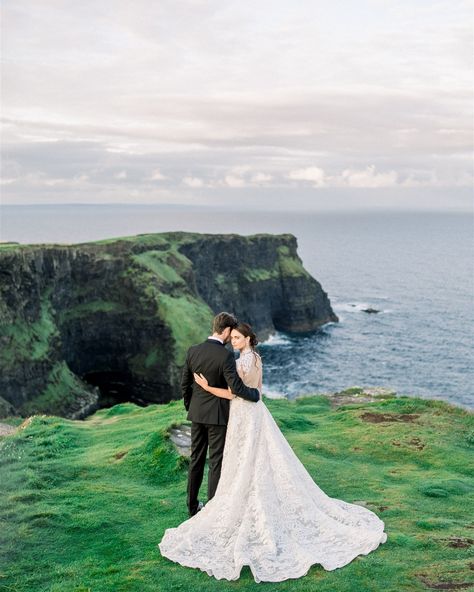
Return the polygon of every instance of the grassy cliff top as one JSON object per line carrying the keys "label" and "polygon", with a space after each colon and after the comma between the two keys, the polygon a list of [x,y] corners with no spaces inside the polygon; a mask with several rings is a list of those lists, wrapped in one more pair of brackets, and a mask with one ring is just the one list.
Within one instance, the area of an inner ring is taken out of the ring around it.
{"label": "grassy cliff top", "polygon": [[168,231],[170,232],[150,233],[144,233],[76,243],[21,243],[12,241],[0,242],[0,251],[21,250],[35,248],[75,248],[79,247],[92,248],[112,246],[118,243],[126,244],[127,243],[149,246],[155,246],[160,245],[164,247],[183,244],[204,239],[231,241],[236,239],[250,243],[256,240],[266,239],[289,242],[297,241],[294,235],[289,233],[281,234],[260,233],[252,235],[242,235],[234,233],[202,233],[179,231]]}
{"label": "grassy cliff top", "polygon": [[[153,405],[143,408],[127,403],[100,410],[83,422],[38,414],[27,419],[14,434],[0,438],[0,481],[3,486],[1,510],[0,590],[47,592],[155,592],[163,590],[260,590],[267,585],[255,583],[248,567],[244,568],[238,582],[217,581],[198,570],[183,567],[160,556],[157,546],[165,530],[187,519],[186,496],[187,459],[178,454],[169,438],[169,428],[187,421],[181,400],[164,405]],[[474,539],[472,461],[474,427],[473,414],[442,402],[406,397],[382,398],[374,402],[352,403],[334,407],[326,396],[312,396],[293,401],[264,399],[281,429],[315,481],[330,496],[367,505],[385,521],[388,540],[374,552],[330,573],[315,564],[304,578],[271,585],[271,590],[332,592],[375,591],[393,592],[435,589],[470,589],[474,584],[474,562],[468,555]]]}

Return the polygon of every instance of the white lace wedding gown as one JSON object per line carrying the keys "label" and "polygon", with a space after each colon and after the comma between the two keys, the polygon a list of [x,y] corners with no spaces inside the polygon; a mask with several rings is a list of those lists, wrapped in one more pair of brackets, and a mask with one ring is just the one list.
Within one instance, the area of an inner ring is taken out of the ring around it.
{"label": "white lace wedding gown", "polygon": [[[249,565],[256,582],[267,581],[276,582],[305,575],[313,564],[319,563],[325,570],[333,570],[347,564],[359,555],[366,555],[387,540],[383,521],[367,508],[330,497],[317,486],[286,440],[262,399],[256,403],[237,397],[230,401],[230,411],[220,479],[214,497],[195,515],[174,528],[168,528],[158,546],[163,556],[184,566],[197,568],[218,579],[235,580],[239,578],[242,566]],[[237,360],[238,370],[247,386],[257,386],[261,379],[261,360],[250,351]]]}

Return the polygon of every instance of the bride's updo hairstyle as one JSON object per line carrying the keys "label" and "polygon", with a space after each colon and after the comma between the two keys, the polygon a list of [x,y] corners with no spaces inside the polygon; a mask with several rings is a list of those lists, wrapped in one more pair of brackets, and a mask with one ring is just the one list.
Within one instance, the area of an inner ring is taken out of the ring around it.
{"label": "bride's updo hairstyle", "polygon": [[250,324],[242,322],[239,322],[237,326],[234,329],[240,333],[245,337],[250,337],[250,345],[253,350],[258,343],[257,335],[254,333]]}

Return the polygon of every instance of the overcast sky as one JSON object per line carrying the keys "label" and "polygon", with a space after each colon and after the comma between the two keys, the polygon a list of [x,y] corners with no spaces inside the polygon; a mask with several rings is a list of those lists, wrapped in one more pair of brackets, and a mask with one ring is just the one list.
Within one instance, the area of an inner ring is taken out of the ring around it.
{"label": "overcast sky", "polygon": [[473,72],[472,3],[464,0],[259,1],[239,0],[100,0],[14,0],[3,3],[2,38],[2,203],[182,203],[256,206],[334,208],[365,206],[469,210],[472,197]]}

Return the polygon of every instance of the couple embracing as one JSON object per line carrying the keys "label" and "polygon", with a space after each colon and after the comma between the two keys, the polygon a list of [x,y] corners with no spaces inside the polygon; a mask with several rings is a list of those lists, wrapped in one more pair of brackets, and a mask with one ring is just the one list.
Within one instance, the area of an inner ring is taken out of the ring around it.
{"label": "couple embracing", "polygon": [[[162,555],[187,567],[197,568],[218,579],[237,580],[244,565],[249,565],[256,582],[267,581],[275,582],[304,576],[313,564],[318,563],[328,571],[344,566],[358,556],[367,554],[387,540],[383,521],[367,508],[328,496],[315,483],[286,440],[261,397],[262,383],[262,361],[255,349],[258,340],[249,324],[238,322],[233,315],[223,312],[214,317],[212,335],[203,343],[189,348],[183,372],[182,387],[187,417],[191,422],[191,458],[188,475],[187,500],[189,519],[174,528],[168,528],[158,546]],[[203,505],[198,499],[208,448],[209,462],[207,503]],[[233,353],[224,346],[229,342],[241,354],[236,363]]]}

